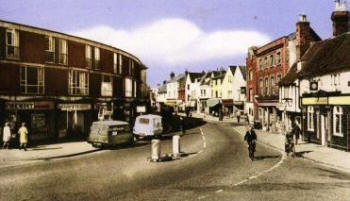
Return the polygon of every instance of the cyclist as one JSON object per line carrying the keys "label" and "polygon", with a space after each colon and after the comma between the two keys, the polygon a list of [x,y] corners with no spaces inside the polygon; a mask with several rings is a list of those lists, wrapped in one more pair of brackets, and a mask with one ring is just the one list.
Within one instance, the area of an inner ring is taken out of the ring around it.
{"label": "cyclist", "polygon": [[255,131],[254,131],[252,126],[250,125],[249,124],[248,129],[245,135],[244,140],[247,141],[248,145],[249,156],[252,161],[254,160],[254,154],[256,146],[256,142],[257,138]]}

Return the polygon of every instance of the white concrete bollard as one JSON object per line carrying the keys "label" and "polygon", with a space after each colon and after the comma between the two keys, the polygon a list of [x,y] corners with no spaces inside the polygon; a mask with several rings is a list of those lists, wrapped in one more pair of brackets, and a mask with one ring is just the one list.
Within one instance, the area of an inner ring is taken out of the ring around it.
{"label": "white concrete bollard", "polygon": [[161,147],[160,140],[158,139],[152,139],[152,147],[151,160],[154,162],[158,161],[160,159],[161,151]]}
{"label": "white concrete bollard", "polygon": [[178,158],[180,155],[180,137],[179,135],[175,135],[172,137],[172,141],[173,145],[172,143],[173,152],[173,156],[174,158]]}

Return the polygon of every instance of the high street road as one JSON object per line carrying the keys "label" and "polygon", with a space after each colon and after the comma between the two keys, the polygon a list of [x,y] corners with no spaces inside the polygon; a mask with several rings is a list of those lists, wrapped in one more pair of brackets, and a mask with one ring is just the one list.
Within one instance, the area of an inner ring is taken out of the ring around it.
{"label": "high street road", "polygon": [[[69,158],[45,161],[37,163],[9,168],[0,169],[0,201],[25,200],[151,200],[252,200],[257,201],[262,200],[275,201],[292,200],[333,200],[350,201],[350,175],[300,158],[285,157],[278,151],[258,144],[255,162],[248,159],[247,146],[240,135],[235,132],[230,124],[207,123],[200,128],[195,128],[189,131],[181,139],[181,148],[187,155],[179,160],[155,163],[149,162],[151,146],[149,142],[140,142],[134,147],[126,147],[114,150],[110,150]],[[162,153],[171,153],[171,139],[164,139],[162,143]]]}

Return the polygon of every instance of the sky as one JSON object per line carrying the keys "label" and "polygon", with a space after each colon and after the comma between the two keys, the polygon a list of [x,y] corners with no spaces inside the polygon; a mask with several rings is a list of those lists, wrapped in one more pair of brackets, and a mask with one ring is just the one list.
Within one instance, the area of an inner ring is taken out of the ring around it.
{"label": "sky", "polygon": [[232,65],[245,65],[246,52],[250,46],[260,46],[280,37],[287,35],[295,31],[295,27],[299,14],[306,14],[311,26],[323,39],[331,37],[332,31],[332,25],[330,17],[335,5],[334,0],[98,0],[0,0],[0,19],[43,28],[75,35],[94,40],[122,49],[135,55],[148,67],[147,76],[149,86],[154,86],[169,78],[170,72],[182,73],[186,70],[196,72],[211,70]]}

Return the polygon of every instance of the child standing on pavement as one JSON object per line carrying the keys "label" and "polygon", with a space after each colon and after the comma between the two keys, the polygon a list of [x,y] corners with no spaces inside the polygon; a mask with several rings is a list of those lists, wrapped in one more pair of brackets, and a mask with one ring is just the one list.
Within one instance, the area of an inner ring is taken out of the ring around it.
{"label": "child standing on pavement", "polygon": [[23,122],[22,125],[18,131],[18,133],[20,136],[20,145],[19,149],[23,148],[25,152],[27,150],[26,148],[28,141],[28,131],[25,125],[25,122]]}
{"label": "child standing on pavement", "polygon": [[11,132],[8,122],[6,122],[3,129],[3,149],[7,148],[8,150],[9,148],[9,147],[11,136]]}

